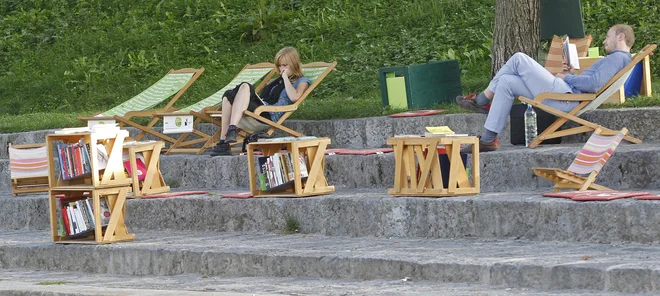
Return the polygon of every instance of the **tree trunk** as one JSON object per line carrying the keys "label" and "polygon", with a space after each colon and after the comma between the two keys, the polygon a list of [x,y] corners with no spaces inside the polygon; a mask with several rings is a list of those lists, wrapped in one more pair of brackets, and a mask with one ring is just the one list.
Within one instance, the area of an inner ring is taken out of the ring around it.
{"label": "tree trunk", "polygon": [[495,75],[498,71],[515,52],[522,52],[537,60],[538,53],[540,30],[539,12],[540,0],[497,0],[496,3],[492,51],[492,66],[491,77]]}

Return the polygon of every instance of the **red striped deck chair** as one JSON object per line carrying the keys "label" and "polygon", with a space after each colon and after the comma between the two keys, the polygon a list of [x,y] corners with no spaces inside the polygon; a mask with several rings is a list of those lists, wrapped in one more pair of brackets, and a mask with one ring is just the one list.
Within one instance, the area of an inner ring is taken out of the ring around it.
{"label": "red striped deck chair", "polygon": [[49,191],[48,170],[48,165],[47,150],[45,144],[13,145],[9,144],[8,152],[9,152],[10,167],[13,195],[15,196],[20,193],[25,193],[45,191]]}
{"label": "red striped deck chair", "polygon": [[556,169],[552,168],[533,168],[534,173],[538,176],[554,182],[554,191],[556,192],[562,189],[577,189],[580,191],[592,189],[595,190],[611,190],[608,188],[594,183],[596,177],[602,168],[612,155],[619,144],[628,132],[627,128],[623,128],[617,135],[602,135],[603,129],[597,128],[580,151],[567,170]]}

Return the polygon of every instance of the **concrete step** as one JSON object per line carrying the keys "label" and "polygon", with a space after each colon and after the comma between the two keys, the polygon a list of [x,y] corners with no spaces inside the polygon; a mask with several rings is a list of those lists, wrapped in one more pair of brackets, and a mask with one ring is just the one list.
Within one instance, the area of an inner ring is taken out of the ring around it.
{"label": "concrete step", "polygon": [[[320,137],[328,137],[332,139],[334,147],[351,148],[369,148],[386,146],[386,139],[398,134],[423,134],[425,126],[449,126],[455,131],[479,136],[483,131],[486,116],[482,114],[441,114],[439,115],[403,118],[375,117],[352,119],[330,120],[287,120],[284,125],[304,134]],[[660,142],[660,131],[654,124],[655,120],[660,117],[660,107],[647,107],[645,108],[601,109],[588,112],[583,115],[583,119],[614,129],[619,129],[626,127],[630,130],[630,134],[648,142]],[[20,144],[27,143],[39,143],[44,142],[45,135],[54,132],[51,130],[18,133],[0,134],[0,147],[6,147],[8,143]],[[581,134],[562,138],[562,143],[584,143],[590,134]],[[499,136],[501,143],[510,143],[509,122]],[[203,124],[198,128],[208,134],[212,134],[219,128],[210,124]],[[0,149],[0,159],[8,158],[6,149]],[[129,128],[133,137],[137,134],[136,129]],[[567,127],[576,126],[568,122]],[[176,133],[170,137],[179,137]],[[160,127],[154,129],[160,132]],[[152,136],[146,139],[154,139]]]}
{"label": "concrete step", "polygon": [[546,291],[577,289],[626,293],[658,293],[660,278],[657,272],[660,261],[657,256],[660,246],[629,244],[620,245],[564,243],[560,242],[534,242],[522,240],[438,239],[368,238],[332,237],[304,234],[284,235],[256,233],[155,232],[138,232],[135,241],[102,246],[90,245],[62,245],[51,243],[48,231],[10,231],[2,230],[0,234],[0,267],[7,269],[24,268],[32,270],[64,270],[95,274],[114,274],[144,276],[165,276],[191,274],[226,277],[304,277],[345,280],[398,280],[409,278],[413,281],[422,281],[475,284],[497,287],[531,288]]}
{"label": "concrete step", "polygon": [[[542,190],[550,190],[552,183],[534,176],[532,167],[545,167],[566,169],[574,159],[583,144],[563,144],[561,145],[548,145],[535,149],[516,146],[504,146],[501,150],[480,154],[481,192],[496,192]],[[239,188],[248,188],[249,184],[247,155],[228,157],[211,157],[207,155],[171,155],[161,157],[161,169],[167,184],[173,187],[192,189],[205,188],[216,189]],[[621,144],[613,156],[598,175],[596,183],[615,189],[642,188],[652,190],[660,189],[660,164],[660,143]],[[395,162],[393,153],[363,156],[355,155],[327,155],[325,174],[329,183],[338,188],[388,188],[393,186]],[[9,192],[11,188],[8,159],[0,160],[0,191]],[[468,167],[471,167],[471,158],[468,158]]]}
{"label": "concrete step", "polygon": [[580,290],[542,291],[528,288],[492,287],[480,284],[447,283],[424,281],[417,281],[407,278],[395,280],[335,280],[320,278],[310,278],[240,277],[226,277],[197,274],[186,274],[167,276],[139,276],[115,274],[100,274],[60,271],[0,270],[0,294],[8,296],[38,296],[49,295],[53,296],[90,295],[158,296],[163,295],[189,296],[198,295],[236,296],[295,295],[396,295],[401,296],[426,295],[464,296],[471,295],[507,296],[514,295],[556,296],[593,295],[618,296],[630,294],[600,291]]}
{"label": "concrete step", "polygon": [[[331,195],[305,198],[261,198],[243,199],[221,198],[228,191],[214,192],[210,195],[195,195],[158,199],[128,199],[126,223],[130,230],[139,233],[145,231],[268,232],[276,233],[284,230],[287,220],[296,221],[300,233],[331,236],[419,238],[509,238],[539,241],[556,241],[590,243],[637,243],[660,244],[660,202],[623,199],[606,202],[578,202],[562,199],[541,197],[539,192],[511,193],[489,193],[472,196],[439,198],[395,197],[388,196],[383,190],[341,190]],[[49,230],[47,195],[43,194],[16,198],[0,197],[0,229]],[[651,191],[657,195],[660,191]]]}

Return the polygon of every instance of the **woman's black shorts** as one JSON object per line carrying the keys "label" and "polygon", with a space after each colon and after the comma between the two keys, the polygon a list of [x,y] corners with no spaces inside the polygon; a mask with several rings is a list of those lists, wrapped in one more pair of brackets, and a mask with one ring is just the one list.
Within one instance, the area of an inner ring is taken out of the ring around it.
{"label": "woman's black shorts", "polygon": [[[262,106],[263,104],[257,95],[254,89],[253,85],[247,82],[242,82],[233,89],[227,90],[222,97],[226,97],[229,102],[233,105],[236,94],[240,88],[244,84],[248,84],[250,91],[250,101],[248,105],[247,110],[253,112],[255,111],[257,107]],[[269,112],[262,112],[261,116],[270,120],[271,118]]]}

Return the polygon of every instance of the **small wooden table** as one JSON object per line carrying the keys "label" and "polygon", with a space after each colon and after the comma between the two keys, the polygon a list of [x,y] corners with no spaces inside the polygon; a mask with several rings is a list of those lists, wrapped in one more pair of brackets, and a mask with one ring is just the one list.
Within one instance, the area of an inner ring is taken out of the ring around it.
{"label": "small wooden table", "polygon": [[[407,137],[393,137],[388,139],[387,143],[393,147],[395,158],[395,169],[394,188],[388,189],[388,194],[396,196],[437,196],[435,197],[479,194],[480,190],[479,155],[479,142],[477,137],[472,136],[450,137],[433,137],[409,136]],[[444,145],[450,163],[448,188],[443,188],[442,175],[437,149],[438,145]],[[472,144],[472,182],[471,182],[460,155],[461,144]]]}
{"label": "small wooden table", "polygon": [[[150,142],[139,142],[125,143],[122,148],[129,153],[128,154],[131,170],[131,180],[133,191],[133,195],[128,197],[138,197],[146,195],[164,193],[170,191],[170,187],[166,185],[162,174],[160,170],[160,154],[164,145],[164,141],[154,141]],[[137,153],[142,153],[144,160],[144,165],[146,168],[146,174],[142,182],[139,180],[137,162]]]}

